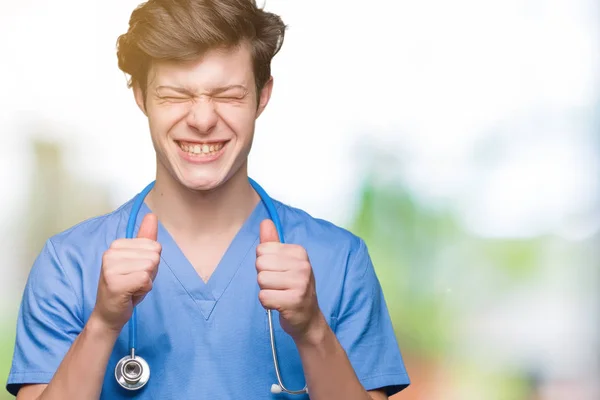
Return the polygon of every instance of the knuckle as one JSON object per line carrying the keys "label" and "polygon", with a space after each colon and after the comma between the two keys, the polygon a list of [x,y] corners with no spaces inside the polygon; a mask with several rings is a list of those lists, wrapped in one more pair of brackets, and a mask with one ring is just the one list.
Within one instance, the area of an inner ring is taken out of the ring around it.
{"label": "knuckle", "polygon": [[155,264],[151,256],[150,258],[143,259],[142,264],[143,270],[147,273],[148,273],[154,269],[155,265]]}
{"label": "knuckle", "polygon": [[146,289],[149,291],[152,289],[153,285],[153,281],[151,276],[147,275],[146,277],[145,284]]}
{"label": "knuckle", "polygon": [[304,261],[299,264],[299,269],[303,274],[304,275],[309,275],[312,269],[310,264],[308,261]]}
{"label": "knuckle", "polygon": [[265,271],[260,271],[257,276],[257,280],[259,284],[261,286],[266,284],[267,278]]}
{"label": "knuckle", "polygon": [[294,304],[301,304],[304,297],[303,292],[301,291],[294,291],[292,296],[292,300]]}
{"label": "knuckle", "polygon": [[152,268],[153,267],[157,266],[160,262],[160,254],[156,253],[154,253],[150,256],[150,260],[152,264]]}
{"label": "knuckle", "polygon": [[258,295],[259,301],[264,304],[268,302],[268,293],[264,291],[261,290]]}
{"label": "knuckle", "polygon": [[143,291],[149,291],[152,285],[152,279],[149,273],[145,272],[141,272],[139,276],[139,279],[137,285],[138,288]]}
{"label": "knuckle", "polygon": [[138,237],[130,239],[131,243],[131,244],[134,248],[138,249],[146,247],[148,242],[148,239],[144,238],[136,238]]}
{"label": "knuckle", "polygon": [[139,244],[153,251],[158,251],[162,248],[159,242],[151,239],[145,238],[139,238]]}
{"label": "knuckle", "polygon": [[284,248],[285,253],[290,256],[296,258],[302,258],[304,253],[304,250],[302,246],[295,244],[290,244],[292,243],[288,244],[285,244],[283,250]]}
{"label": "knuckle", "polygon": [[300,245],[294,244],[291,249],[293,250],[295,254],[301,256],[306,255],[306,250]]}
{"label": "knuckle", "polygon": [[110,248],[115,249],[119,248],[123,248],[126,244],[127,243],[127,239],[125,239],[121,238],[116,240],[111,243]]}
{"label": "knuckle", "polygon": [[259,256],[258,256],[256,260],[256,266],[257,270],[261,271],[265,269],[265,256],[263,255]]}
{"label": "knuckle", "polygon": [[108,286],[110,278],[110,276],[107,272],[107,271],[103,269],[101,272],[100,279],[100,284],[105,284],[103,285]]}
{"label": "knuckle", "polygon": [[265,255],[274,253],[280,245],[279,243],[267,242],[266,243],[262,243],[257,246],[257,250],[261,255]]}
{"label": "knuckle", "polygon": [[137,237],[129,239],[130,241],[131,246],[136,249],[143,248],[147,245],[148,239],[144,238]]}
{"label": "knuckle", "polygon": [[110,248],[104,252],[102,258],[103,263],[105,263],[113,259],[116,253],[114,249],[112,248]]}
{"label": "knuckle", "polygon": [[101,277],[104,281],[106,283],[112,283],[114,279],[114,273],[112,269],[110,268],[105,268],[103,265],[101,272]]}

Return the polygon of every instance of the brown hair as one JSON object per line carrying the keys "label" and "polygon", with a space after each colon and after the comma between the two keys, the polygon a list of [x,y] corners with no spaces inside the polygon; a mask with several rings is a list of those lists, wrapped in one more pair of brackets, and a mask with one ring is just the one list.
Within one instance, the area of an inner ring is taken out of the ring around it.
{"label": "brown hair", "polygon": [[196,58],[208,50],[219,48],[230,48],[238,45],[243,41],[248,41],[251,46],[254,74],[258,96],[271,75],[271,60],[281,48],[286,27],[279,16],[258,8],[255,0],[150,0],[140,5],[132,12],[127,33],[120,35],[117,41],[118,66],[122,71],[131,76],[127,83],[130,88],[133,84],[140,85],[145,98],[148,74],[153,61],[184,61]]}

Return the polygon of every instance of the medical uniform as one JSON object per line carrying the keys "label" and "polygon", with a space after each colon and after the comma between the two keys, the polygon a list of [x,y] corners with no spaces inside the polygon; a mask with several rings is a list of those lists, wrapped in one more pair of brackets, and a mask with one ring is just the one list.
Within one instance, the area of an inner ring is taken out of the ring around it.
{"label": "medical uniform", "polygon": [[[129,353],[127,324],[122,331],[108,362],[101,399],[133,399],[307,399],[308,395],[271,394],[270,386],[277,382],[271,353],[267,313],[258,300],[259,289],[255,264],[260,222],[268,217],[267,210],[261,201],[240,230],[207,283],[202,280],[166,230],[159,224],[158,240],[162,246],[161,260],[153,288],[137,309],[137,353],[147,361],[151,369],[150,381],[139,391],[128,391],[120,387],[113,376],[117,361]],[[32,267],[19,311],[14,357],[6,389],[14,395],[23,383],[48,383],[94,308],[103,254],[115,239],[124,237],[133,198],[114,212],[85,221],[49,239]],[[367,390],[386,386],[390,395],[406,387],[409,381],[378,280],[364,242],[352,234],[328,222],[314,218],[302,211],[273,200],[282,222],[286,242],[299,244],[306,248],[315,274],[318,301],[322,311],[348,356],[360,381]],[[274,312],[276,343],[283,382],[291,390],[301,390],[305,383],[301,362],[293,340],[280,327],[278,314]],[[137,217],[136,233],[143,218],[150,211],[144,203]]]}

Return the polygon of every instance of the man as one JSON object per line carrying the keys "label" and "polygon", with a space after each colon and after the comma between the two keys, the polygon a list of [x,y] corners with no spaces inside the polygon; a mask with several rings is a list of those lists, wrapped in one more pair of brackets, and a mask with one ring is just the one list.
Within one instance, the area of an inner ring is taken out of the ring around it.
{"label": "man", "polygon": [[[364,242],[349,232],[274,200],[286,240],[282,244],[261,198],[248,180],[247,159],[253,139],[255,122],[268,104],[273,85],[269,63],[281,47],[285,26],[278,16],[265,12],[249,0],[150,0],[133,11],[128,32],[118,39],[118,66],[130,76],[136,104],[147,117],[157,160],[155,185],[145,198],[136,220],[136,236],[125,239],[125,228],[134,203],[133,199],[109,214],[91,219],[50,238],[33,265],[20,308],[15,353],[7,389],[19,399],[199,399],[244,399],[295,398],[286,394],[272,394],[269,389],[277,380],[271,352],[267,309],[274,310],[274,330],[282,380],[287,389],[300,390],[306,382],[311,400],[384,399],[408,386],[409,382],[380,287]],[[126,391],[115,379],[115,365],[129,350],[127,325],[136,307],[138,340],[135,352],[146,360],[152,371],[148,382],[139,391]]]}

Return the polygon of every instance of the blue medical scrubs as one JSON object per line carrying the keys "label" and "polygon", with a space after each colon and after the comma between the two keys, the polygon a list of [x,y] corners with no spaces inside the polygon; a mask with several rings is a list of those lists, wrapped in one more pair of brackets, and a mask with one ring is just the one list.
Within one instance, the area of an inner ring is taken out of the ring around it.
{"label": "blue medical scrubs", "polygon": [[[307,399],[308,396],[273,395],[270,386],[277,382],[270,347],[267,315],[259,300],[255,264],[260,222],[268,217],[267,208],[260,202],[237,235],[207,283],[202,280],[166,230],[159,224],[158,240],[162,245],[162,257],[153,289],[138,307],[138,325],[137,354],[145,358],[151,369],[151,378],[143,389],[131,392],[120,388],[114,377],[114,368],[119,359],[128,354],[128,329],[125,325],[110,357],[104,381],[101,399],[133,399]],[[14,395],[24,383],[49,383],[66,353],[89,317],[94,307],[103,253],[116,238],[124,237],[129,214],[133,203],[133,199],[113,212],[81,223],[49,239],[34,264],[28,279],[19,313],[14,357],[6,389]],[[386,387],[390,395],[406,387],[409,381],[378,280],[364,242],[349,232],[323,220],[316,219],[301,210],[274,201],[282,222],[286,242],[300,244],[306,248],[314,271],[320,307],[348,356],[360,381],[367,390]],[[282,329],[276,311],[274,315],[276,341],[283,380],[287,388],[299,390],[305,385],[301,361],[293,341]],[[151,211],[144,204],[138,215],[136,233],[144,215]]]}

